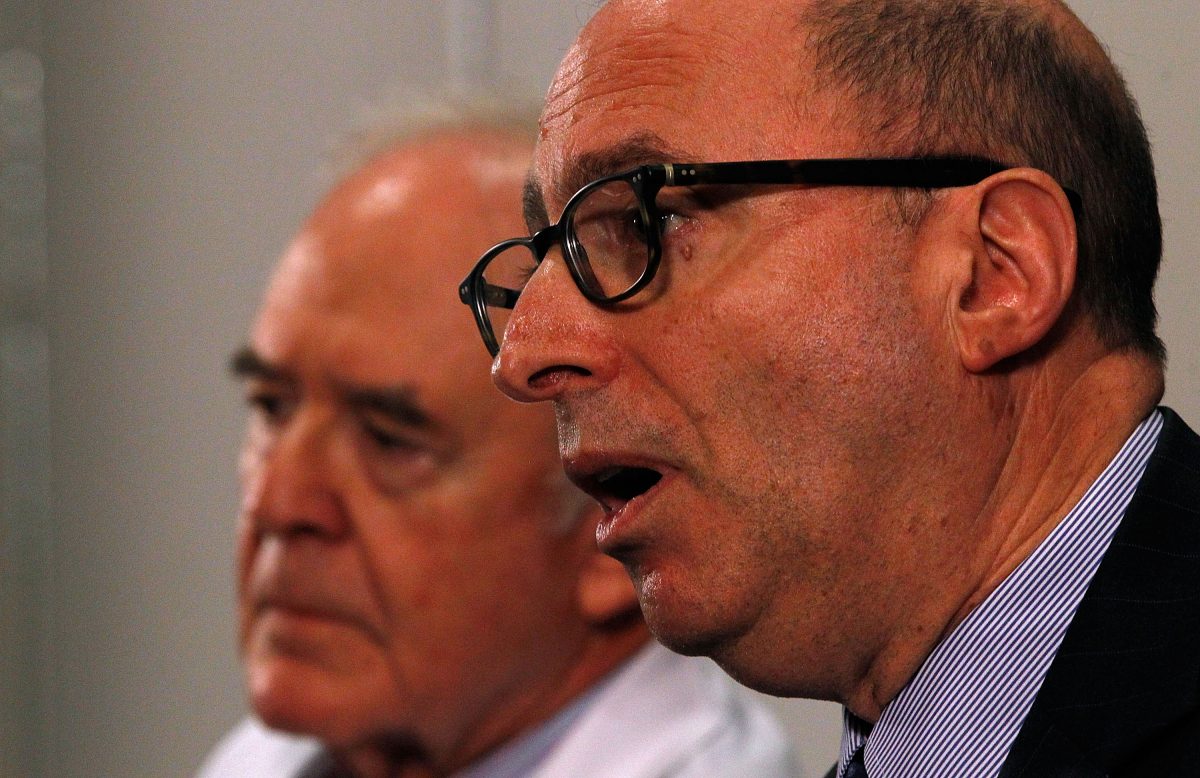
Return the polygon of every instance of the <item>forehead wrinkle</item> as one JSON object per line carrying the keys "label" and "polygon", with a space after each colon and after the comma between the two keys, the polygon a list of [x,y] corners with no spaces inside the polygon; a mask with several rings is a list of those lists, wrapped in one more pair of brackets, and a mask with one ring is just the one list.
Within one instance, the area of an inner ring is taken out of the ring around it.
{"label": "forehead wrinkle", "polygon": [[[595,85],[596,80],[623,81],[635,72],[639,75],[664,71],[686,80],[680,83],[699,79],[718,54],[709,46],[692,44],[692,39],[702,38],[705,31],[666,22],[649,25],[628,17],[622,20],[629,23],[618,35],[587,28],[563,59],[548,92],[541,121],[545,124],[555,122],[572,109],[576,102],[573,96]],[[695,52],[687,51],[690,43],[696,48]]]}
{"label": "forehead wrinkle", "polygon": [[[622,14],[615,28],[586,30],[564,61],[551,88],[541,120],[541,142],[562,155],[552,175],[541,181],[544,202],[561,204],[588,182],[640,163],[668,161],[717,161],[694,159],[662,144],[644,154],[619,155],[603,149],[592,153],[596,160],[585,159],[590,133],[579,126],[602,118],[620,133],[622,121],[630,127],[626,139],[648,134],[644,129],[650,116],[684,128],[695,123],[695,103],[738,96],[746,79],[755,80],[765,72],[778,72],[778,61],[764,62],[761,12],[752,19],[736,17],[729,24],[697,26],[676,15]],[[768,24],[767,29],[778,29],[779,24]],[[778,21],[779,11],[769,15]]]}
{"label": "forehead wrinkle", "polygon": [[[598,29],[591,23],[564,59],[550,87],[541,120],[543,138],[551,126],[565,121],[569,126],[578,122],[577,112],[597,100],[618,103],[620,93],[631,93],[627,100],[636,105],[636,93],[644,89],[707,83],[715,72],[725,72],[737,64],[746,51],[745,43],[738,43],[735,34],[710,26],[698,26],[664,13],[648,13],[642,9],[621,15],[618,29]],[[597,15],[598,20],[613,8],[605,8]],[[613,105],[600,105],[599,111],[612,110]]]}

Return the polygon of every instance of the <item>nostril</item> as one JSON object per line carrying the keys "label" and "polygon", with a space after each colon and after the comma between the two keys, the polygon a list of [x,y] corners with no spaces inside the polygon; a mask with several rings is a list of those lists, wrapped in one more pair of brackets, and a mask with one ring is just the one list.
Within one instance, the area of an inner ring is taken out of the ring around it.
{"label": "nostril", "polygon": [[590,376],[591,372],[581,367],[570,365],[556,365],[539,370],[531,375],[528,379],[529,388],[536,391],[544,391],[556,389],[564,382],[573,377],[580,377],[585,378]]}

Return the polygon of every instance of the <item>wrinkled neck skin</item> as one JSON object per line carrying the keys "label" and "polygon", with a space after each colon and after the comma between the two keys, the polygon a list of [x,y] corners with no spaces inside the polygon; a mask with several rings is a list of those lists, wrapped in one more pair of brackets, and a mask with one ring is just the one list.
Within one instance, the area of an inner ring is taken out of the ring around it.
{"label": "wrinkled neck skin", "polygon": [[[440,754],[423,751],[410,741],[384,737],[331,753],[343,774],[355,778],[442,778],[453,774],[485,758],[491,753],[541,725],[623,663],[649,641],[649,632],[639,617],[595,628],[590,640],[583,646],[566,676],[546,679],[544,683],[527,690],[520,701],[506,701],[513,713],[471,729],[463,740]],[[452,696],[457,691],[449,688],[446,693]]]}
{"label": "wrinkled neck skin", "polygon": [[997,473],[973,524],[975,550],[972,572],[965,584],[938,605],[938,612],[950,615],[940,632],[895,635],[869,662],[865,673],[841,700],[848,709],[867,722],[877,722],[885,706],[901,692],[939,642],[967,617],[1050,533],[1072,509],[1162,397],[1164,372],[1156,360],[1134,352],[1111,352],[1085,347],[1058,353],[1050,359],[1019,367],[1003,375],[978,376],[978,400],[994,420],[999,449],[985,455],[992,459],[984,467]]}

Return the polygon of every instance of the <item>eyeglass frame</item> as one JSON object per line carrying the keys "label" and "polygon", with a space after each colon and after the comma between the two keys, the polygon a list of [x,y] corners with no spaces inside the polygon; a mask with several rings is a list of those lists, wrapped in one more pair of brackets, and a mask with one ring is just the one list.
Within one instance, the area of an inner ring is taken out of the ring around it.
{"label": "eyeglass frame", "polygon": [[[794,185],[937,189],[970,186],[1014,167],[985,157],[969,156],[929,156],[911,157],[841,158],[742,161],[711,163],[665,163],[641,165],[599,178],[581,187],[566,203],[558,221],[527,237],[505,240],[486,250],[459,287],[460,302],[471,307],[484,344],[494,358],[501,348],[486,310],[490,306],[513,309],[522,292],[486,283],[483,275],[491,261],[509,249],[520,246],[530,251],[537,267],[556,244],[560,248],[574,284],[587,300],[598,305],[611,305],[636,295],[654,279],[661,261],[662,241],[658,229],[646,229],[647,263],[639,278],[623,291],[613,295],[596,294],[589,286],[590,267],[577,254],[579,244],[573,229],[575,211],[592,191],[615,181],[626,181],[634,191],[644,226],[659,224],[656,197],[664,187],[705,185]],[[1074,189],[1062,187],[1077,219],[1082,211],[1082,198]]]}

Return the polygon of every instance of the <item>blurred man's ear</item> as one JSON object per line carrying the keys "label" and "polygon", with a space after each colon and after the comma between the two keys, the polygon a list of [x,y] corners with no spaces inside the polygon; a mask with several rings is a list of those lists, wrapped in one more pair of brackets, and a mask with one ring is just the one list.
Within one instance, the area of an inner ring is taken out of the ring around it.
{"label": "blurred man's ear", "polygon": [[1061,188],[1046,173],[1023,167],[998,174],[975,187],[973,207],[959,212],[964,219],[955,231],[964,244],[958,256],[971,266],[964,266],[951,306],[957,345],[964,367],[973,373],[987,370],[998,362],[1035,347],[1047,335],[1065,312],[1074,286],[1076,266],[1076,230],[1070,205]]}

